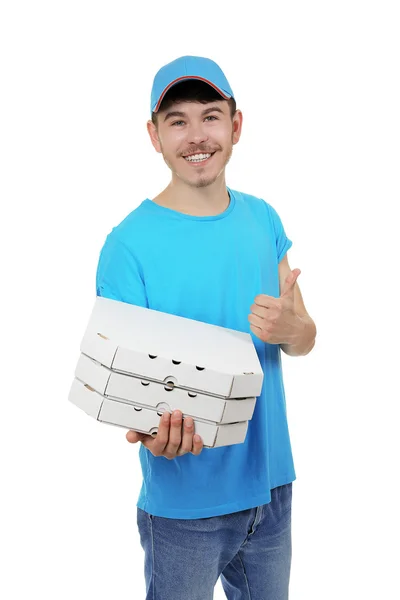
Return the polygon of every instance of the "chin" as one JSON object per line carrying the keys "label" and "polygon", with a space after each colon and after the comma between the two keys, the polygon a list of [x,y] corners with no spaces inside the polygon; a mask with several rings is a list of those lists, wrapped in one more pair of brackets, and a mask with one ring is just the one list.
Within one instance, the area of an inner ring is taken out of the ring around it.
{"label": "chin", "polygon": [[218,178],[209,178],[205,179],[201,179],[196,182],[192,183],[193,187],[200,188],[206,187],[213,184],[216,180]]}
{"label": "chin", "polygon": [[216,180],[217,178],[216,176],[212,177],[208,176],[209,177],[197,177],[190,180],[186,178],[181,176],[176,171],[176,174],[179,178],[183,182],[191,187],[196,188],[203,188],[213,184]]}

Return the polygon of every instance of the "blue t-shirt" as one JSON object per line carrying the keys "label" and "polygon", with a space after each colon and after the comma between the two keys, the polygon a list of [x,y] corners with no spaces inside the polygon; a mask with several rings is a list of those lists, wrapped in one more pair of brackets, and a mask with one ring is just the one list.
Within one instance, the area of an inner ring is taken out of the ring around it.
{"label": "blue t-shirt", "polygon": [[282,376],[280,346],[263,342],[251,332],[248,316],[255,297],[260,293],[280,297],[278,265],[292,244],[286,235],[280,218],[275,209],[264,200],[226,187],[231,201],[225,212],[215,216],[190,216],[159,205],[147,198],[121,222],[107,237],[100,254],[96,280],[97,295],[233,329],[251,334],[264,372],[264,381],[244,443],[216,448],[204,448],[198,457],[189,453],[171,460],[154,456],[141,443],[139,453],[143,479],[137,506],[150,514],[167,518],[190,519],[204,518],[240,511],[270,502],[270,489],[296,480],[287,421],[285,395]]}

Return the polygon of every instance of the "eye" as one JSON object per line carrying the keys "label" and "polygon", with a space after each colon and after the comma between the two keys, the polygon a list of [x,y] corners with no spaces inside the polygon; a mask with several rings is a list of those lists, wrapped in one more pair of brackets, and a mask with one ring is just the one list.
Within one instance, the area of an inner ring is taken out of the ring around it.
{"label": "eye", "polygon": [[[209,119],[218,120],[218,117],[211,115],[207,116],[206,115],[205,119]],[[185,122],[181,120],[178,121],[174,121],[176,122],[171,123],[171,126],[175,126]]]}

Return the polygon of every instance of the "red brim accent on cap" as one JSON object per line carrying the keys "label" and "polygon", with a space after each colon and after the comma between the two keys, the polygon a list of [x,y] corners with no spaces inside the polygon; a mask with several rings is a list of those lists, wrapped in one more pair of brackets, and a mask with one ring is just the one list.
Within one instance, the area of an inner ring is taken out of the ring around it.
{"label": "red brim accent on cap", "polygon": [[220,95],[226,99],[229,99],[231,96],[225,94],[216,86],[210,81],[206,79],[199,76],[183,76],[178,78],[173,81],[164,89],[153,112],[158,112],[159,108],[164,97],[168,90],[179,81],[190,79],[195,79],[200,80],[208,84],[216,90]]}

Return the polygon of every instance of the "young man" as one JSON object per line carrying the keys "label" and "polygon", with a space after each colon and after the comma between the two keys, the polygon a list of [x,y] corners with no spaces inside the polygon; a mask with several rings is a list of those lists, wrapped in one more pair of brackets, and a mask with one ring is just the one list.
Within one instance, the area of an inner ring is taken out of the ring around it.
{"label": "young man", "polygon": [[276,210],[264,200],[226,187],[225,168],[241,135],[242,116],[225,75],[215,62],[201,57],[184,56],[164,66],[155,76],[151,96],[151,119],[146,125],[155,150],[161,153],[172,174],[171,182],[155,199],[146,199],[109,234],[100,255],[97,273],[97,294],[110,298],[252,334],[264,374],[264,382],[244,444],[208,449],[193,434],[193,420],[179,413],[162,417],[156,438],[130,431],[125,435],[130,443],[141,442],[139,454],[144,479],[137,505],[137,521],[145,559],[147,600],[211,600],[219,575],[228,599],[285,600],[288,596],[291,555],[291,509],[292,483],[295,478],[287,420],[280,351],[293,356],[308,354],[314,345],[316,327],[306,311],[297,282],[301,270],[288,267],[287,250],[292,246]]}

